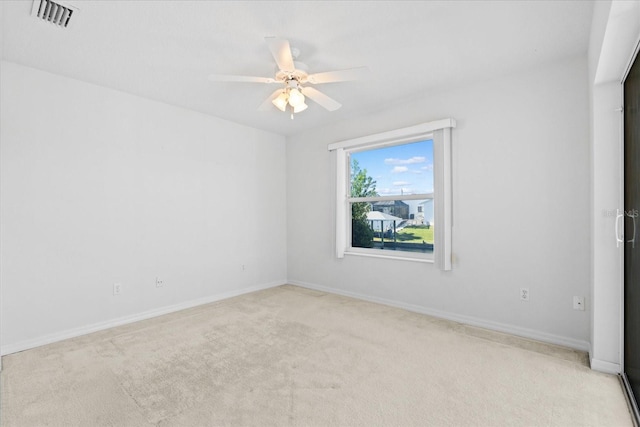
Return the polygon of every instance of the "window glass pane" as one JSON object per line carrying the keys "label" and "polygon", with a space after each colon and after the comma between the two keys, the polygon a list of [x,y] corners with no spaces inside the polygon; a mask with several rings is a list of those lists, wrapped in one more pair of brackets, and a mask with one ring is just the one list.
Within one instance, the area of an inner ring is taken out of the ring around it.
{"label": "window glass pane", "polygon": [[351,243],[352,247],[429,253],[433,253],[433,240],[434,222],[433,199],[413,200],[402,200],[404,196],[433,193],[433,142],[429,140],[350,153],[351,197],[400,196],[395,200],[351,203],[352,228]]}
{"label": "window glass pane", "polygon": [[352,220],[352,231],[351,246],[355,247],[402,251],[429,253],[433,252],[434,235],[433,212],[433,199],[425,199],[423,200],[398,200],[378,202],[360,202],[351,204]]}
{"label": "window glass pane", "polygon": [[426,140],[418,142],[351,153],[350,157],[351,177],[351,197],[363,197],[433,193],[433,140]]}

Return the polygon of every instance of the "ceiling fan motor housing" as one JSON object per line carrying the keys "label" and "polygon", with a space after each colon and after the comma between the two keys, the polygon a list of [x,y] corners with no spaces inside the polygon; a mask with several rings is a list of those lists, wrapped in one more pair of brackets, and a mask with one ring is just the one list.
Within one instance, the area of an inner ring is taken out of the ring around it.
{"label": "ceiling fan motor housing", "polygon": [[294,79],[299,82],[303,83],[307,81],[308,73],[308,67],[306,64],[299,62],[294,62],[295,69],[290,71],[276,69],[276,80],[285,82],[289,80]]}
{"label": "ceiling fan motor housing", "polygon": [[289,79],[285,82],[287,89],[291,90],[292,89],[300,89],[299,81],[294,77]]}

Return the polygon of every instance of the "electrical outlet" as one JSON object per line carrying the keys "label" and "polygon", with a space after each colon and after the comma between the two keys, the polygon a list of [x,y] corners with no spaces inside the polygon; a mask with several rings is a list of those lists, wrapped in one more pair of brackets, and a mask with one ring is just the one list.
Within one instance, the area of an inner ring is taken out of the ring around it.
{"label": "electrical outlet", "polygon": [[573,306],[574,310],[578,310],[583,311],[585,310],[585,297],[575,296],[573,298]]}
{"label": "electrical outlet", "polygon": [[530,297],[529,289],[527,288],[520,288],[520,299],[523,301],[529,301]]}
{"label": "electrical outlet", "polygon": [[164,282],[161,278],[157,277],[156,278],[156,287],[159,288],[164,286]]}
{"label": "electrical outlet", "polygon": [[122,291],[122,285],[119,283],[114,283],[113,286],[113,295],[120,295]]}
{"label": "electrical outlet", "polygon": [[241,270],[244,271],[245,271],[245,267],[244,263],[241,267]]}

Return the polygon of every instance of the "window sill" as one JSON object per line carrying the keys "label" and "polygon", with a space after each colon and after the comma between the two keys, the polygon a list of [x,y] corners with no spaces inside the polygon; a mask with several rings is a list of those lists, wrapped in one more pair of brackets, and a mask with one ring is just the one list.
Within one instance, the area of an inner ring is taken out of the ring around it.
{"label": "window sill", "polygon": [[380,254],[372,252],[362,252],[348,251],[348,250],[343,253],[346,255],[353,255],[357,256],[377,258],[407,261],[424,263],[433,264],[435,259],[431,258],[415,257]]}

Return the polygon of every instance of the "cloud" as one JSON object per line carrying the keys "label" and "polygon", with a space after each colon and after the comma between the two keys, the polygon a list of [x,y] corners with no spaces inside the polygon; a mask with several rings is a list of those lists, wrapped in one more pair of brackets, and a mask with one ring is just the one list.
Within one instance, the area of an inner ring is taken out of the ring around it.
{"label": "cloud", "polygon": [[432,170],[433,168],[433,164],[429,164],[427,165],[426,165],[420,168],[422,170]]}
{"label": "cloud", "polygon": [[[382,196],[383,195],[399,195],[403,194],[404,195],[413,194],[414,190],[411,188],[407,187],[403,187],[399,189],[397,188],[385,188],[377,189],[378,194]],[[410,183],[406,183],[404,184],[408,184]]]}
{"label": "cloud", "polygon": [[388,158],[384,160],[385,164],[394,165],[402,165],[411,164],[424,163],[426,160],[426,158],[422,156],[415,156],[408,159],[406,159]]}
{"label": "cloud", "polygon": [[409,182],[403,181],[394,181],[393,184],[395,186],[405,186],[410,184]]}
{"label": "cloud", "polygon": [[398,173],[407,172],[408,170],[409,169],[405,166],[395,166],[392,170],[391,172],[394,173]]}

